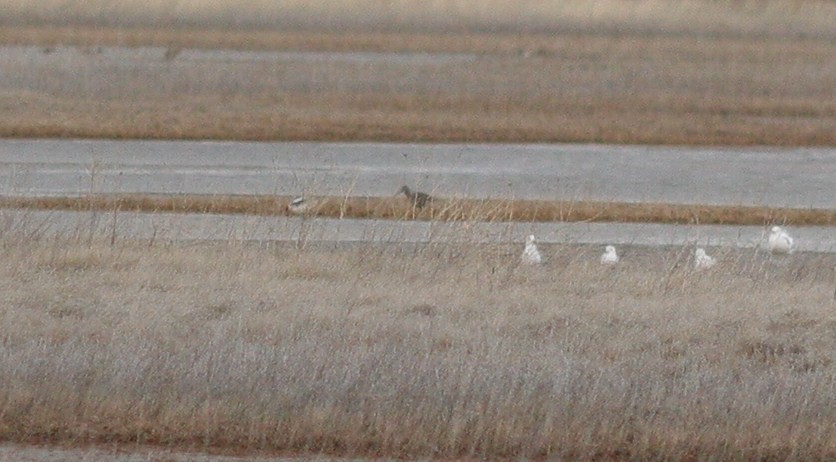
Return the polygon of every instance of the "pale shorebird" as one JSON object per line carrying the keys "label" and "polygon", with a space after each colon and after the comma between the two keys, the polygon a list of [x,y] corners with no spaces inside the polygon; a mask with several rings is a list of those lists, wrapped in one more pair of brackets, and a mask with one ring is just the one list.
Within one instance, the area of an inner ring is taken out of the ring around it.
{"label": "pale shorebird", "polygon": [[767,241],[769,252],[775,254],[791,254],[794,250],[794,239],[784,230],[778,226],[773,226]]}
{"label": "pale shorebird", "polygon": [[695,251],[695,256],[694,265],[697,270],[709,269],[716,265],[716,259],[706,254],[705,250],[702,248],[697,248]]}
{"label": "pale shorebird", "polygon": [[619,257],[617,254],[615,247],[611,245],[607,245],[605,248],[605,252],[601,255],[600,260],[601,265],[613,265],[619,262]]}
{"label": "pale shorebird", "polygon": [[309,204],[304,197],[300,197],[295,198],[287,207],[287,210],[292,214],[298,215],[303,214],[309,210]]}
{"label": "pale shorebird", "polygon": [[537,248],[534,235],[529,235],[526,240],[525,247],[521,259],[523,264],[530,265],[538,265],[542,263],[542,259],[540,254]]}
{"label": "pale shorebird", "polygon": [[412,191],[408,186],[404,185],[400,189],[396,194],[404,193],[412,203],[414,207],[418,208],[422,208],[427,204],[432,202],[433,198],[426,193],[416,191]]}

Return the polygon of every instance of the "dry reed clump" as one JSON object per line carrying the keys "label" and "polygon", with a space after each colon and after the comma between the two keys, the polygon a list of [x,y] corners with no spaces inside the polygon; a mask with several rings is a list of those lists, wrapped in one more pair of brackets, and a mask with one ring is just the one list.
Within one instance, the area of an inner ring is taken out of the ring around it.
{"label": "dry reed clump", "polygon": [[[435,198],[427,207],[417,208],[402,197],[379,197],[331,196],[308,199],[310,205],[303,215],[323,217],[410,220],[430,220],[476,222],[545,222],[562,221],[617,222],[760,225],[771,223],[782,223],[799,226],[836,226],[836,210],[818,209],[801,209],[757,206],[737,206],[579,201],[562,201],[495,199]],[[174,196],[134,195],[89,195],[80,197],[0,198],[0,208],[23,208],[47,210],[80,210],[115,211],[273,215],[288,214],[288,205],[293,198],[273,196],[178,195]]]}
{"label": "dry reed clump", "polygon": [[142,242],[111,244],[64,239],[19,239],[9,232],[3,238],[0,272],[0,439],[21,441],[122,442],[400,457],[557,457],[578,459],[683,460],[832,460],[836,455],[836,355],[833,255],[800,254],[781,259],[749,252],[726,251],[715,271],[693,272],[689,249],[622,249],[622,263],[610,269],[596,264],[600,248],[541,245],[548,264],[537,269],[519,265],[519,247],[502,245],[365,245],[342,248],[241,245],[236,243],[151,245]]}

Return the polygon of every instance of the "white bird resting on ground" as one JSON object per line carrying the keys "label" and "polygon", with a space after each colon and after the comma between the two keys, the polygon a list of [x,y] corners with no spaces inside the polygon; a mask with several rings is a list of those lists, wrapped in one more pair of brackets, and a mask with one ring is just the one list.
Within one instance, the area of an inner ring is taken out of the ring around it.
{"label": "white bird resting on ground", "polygon": [[296,198],[287,206],[287,210],[292,214],[302,214],[308,211],[310,205],[305,198],[300,196]]}
{"label": "white bird resting on ground", "polygon": [[702,248],[697,248],[695,251],[695,258],[694,263],[697,270],[709,269],[716,265],[716,259],[706,254],[705,250]]}
{"label": "white bird resting on ground", "polygon": [[611,245],[607,245],[605,248],[605,252],[601,255],[600,260],[601,265],[613,265],[619,262],[619,257],[617,254],[615,247]]}
{"label": "white bird resting on ground", "polygon": [[522,263],[528,265],[537,265],[542,263],[542,259],[540,254],[537,248],[534,235],[529,235],[527,238],[524,250],[522,256]]}
{"label": "white bird resting on ground", "polygon": [[770,253],[777,254],[791,254],[794,250],[794,241],[785,230],[778,226],[773,226],[767,241],[767,246]]}

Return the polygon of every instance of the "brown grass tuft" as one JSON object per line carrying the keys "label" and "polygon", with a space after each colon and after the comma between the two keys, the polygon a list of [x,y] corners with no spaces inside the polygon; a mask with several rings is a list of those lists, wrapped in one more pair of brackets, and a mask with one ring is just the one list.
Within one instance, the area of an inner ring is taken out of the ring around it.
{"label": "brown grass tuft", "polygon": [[[480,199],[450,199],[436,198],[432,204],[421,209],[415,208],[403,197],[372,197],[332,196],[308,199],[312,204],[306,214],[310,217],[357,218],[403,220],[425,220],[481,222],[546,222],[561,221],[674,223],[679,224],[717,224],[758,225],[780,223],[797,226],[836,226],[836,210],[820,209],[804,209],[752,206],[693,205],[685,204],[597,202],[593,201],[559,201]],[[0,198],[0,208],[24,208],[50,210],[75,210],[234,214],[263,215],[281,215],[289,213],[287,207],[292,197],[264,196],[183,195],[173,196],[131,195],[92,195],[82,197]]]}

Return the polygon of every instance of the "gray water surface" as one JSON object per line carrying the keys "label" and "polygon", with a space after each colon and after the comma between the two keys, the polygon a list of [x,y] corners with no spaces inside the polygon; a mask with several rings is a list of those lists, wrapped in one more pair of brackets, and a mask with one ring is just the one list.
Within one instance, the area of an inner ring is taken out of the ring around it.
{"label": "gray water surface", "polygon": [[333,195],[374,196],[392,195],[403,183],[439,196],[453,197],[582,200],[836,208],[836,148],[705,148],[556,144],[497,145],[483,144],[400,144],[378,143],[138,141],[83,140],[0,140],[0,196],[58,196],[102,193]]}
{"label": "gray water surface", "polygon": [[[589,244],[635,246],[692,246],[763,249],[766,228],[757,226],[636,224],[632,223],[479,223],[343,219],[237,215],[85,212],[18,210],[0,210],[0,232],[7,236],[26,236],[116,240],[152,240],[161,242],[216,241],[239,242],[296,242],[412,244],[522,244],[528,234],[534,234],[540,243],[565,244]],[[828,227],[788,228],[795,239],[797,251],[836,253],[836,230]]]}

